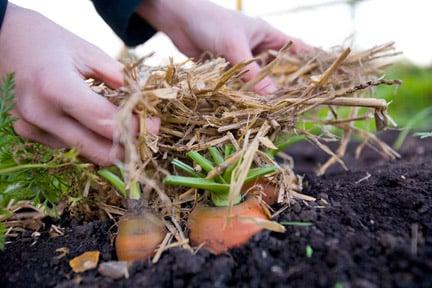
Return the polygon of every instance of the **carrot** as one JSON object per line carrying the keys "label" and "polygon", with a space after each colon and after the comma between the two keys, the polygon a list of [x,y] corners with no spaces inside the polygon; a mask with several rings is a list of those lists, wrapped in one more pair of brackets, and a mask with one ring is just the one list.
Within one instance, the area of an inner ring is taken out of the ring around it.
{"label": "carrot", "polygon": [[262,177],[260,178],[259,178],[253,182],[248,183],[243,186],[242,190],[249,193],[247,194],[254,194],[258,191],[262,197],[262,200],[268,204],[269,205],[275,205],[278,199],[278,192],[277,188],[272,182],[267,179],[263,177]]}
{"label": "carrot", "polygon": [[[165,226],[162,220],[148,210],[142,211],[134,211],[121,217],[118,223],[118,233],[115,242],[115,247],[117,256],[120,261],[127,261],[144,260],[152,256],[156,248],[163,240],[167,233]],[[99,170],[98,174],[111,184],[121,195],[128,199],[138,201],[141,197],[140,185],[136,182],[131,184],[128,192],[124,181],[110,169],[105,168]]]}
{"label": "carrot", "polygon": [[122,261],[127,261],[144,260],[152,256],[156,248],[163,240],[167,232],[164,223],[152,213],[148,212],[145,212],[139,215],[126,215],[121,218],[118,224],[118,233],[115,242],[116,253],[119,260]]}
{"label": "carrot", "polygon": [[227,251],[228,249],[240,246],[248,241],[254,235],[264,229],[259,225],[242,220],[243,217],[253,217],[268,220],[268,217],[263,210],[257,199],[251,197],[241,203],[233,207],[231,222],[227,217],[229,214],[229,207],[215,207],[200,205],[195,208],[189,216],[187,225],[190,231],[189,236],[191,244],[198,246],[204,243],[206,248],[215,254],[219,254]]}
{"label": "carrot", "polygon": [[172,161],[174,166],[189,176],[170,175],[166,177],[164,183],[168,185],[180,186],[200,189],[209,191],[212,206],[200,205],[194,208],[189,216],[187,225],[190,232],[189,237],[192,245],[199,245],[204,243],[206,248],[216,254],[224,252],[231,248],[239,246],[245,243],[255,234],[264,229],[255,222],[245,220],[251,218],[269,220],[267,215],[254,195],[260,189],[263,193],[263,200],[272,204],[277,201],[277,191],[272,183],[263,177],[274,172],[277,168],[273,166],[256,167],[249,170],[242,190],[249,193],[246,199],[238,198],[229,215],[228,199],[232,172],[238,160],[234,161],[235,153],[230,146],[224,148],[224,157],[217,148],[212,147],[208,150],[213,162],[197,152],[190,152],[186,154],[208,174],[204,175],[194,170],[192,166],[177,160]]}

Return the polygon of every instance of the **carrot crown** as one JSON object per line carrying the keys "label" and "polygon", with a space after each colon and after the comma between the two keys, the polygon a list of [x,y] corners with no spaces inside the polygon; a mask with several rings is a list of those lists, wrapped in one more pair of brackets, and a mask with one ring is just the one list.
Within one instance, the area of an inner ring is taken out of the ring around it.
{"label": "carrot crown", "polygon": [[[195,151],[191,151],[187,153],[188,157],[202,169],[198,171],[191,166],[177,159],[171,161],[174,166],[189,176],[168,175],[163,182],[168,185],[202,189],[210,192],[212,202],[216,206],[228,206],[228,198],[232,174],[239,161],[240,153],[235,153],[233,145],[225,145],[223,154],[217,147],[210,147],[208,150],[211,160]],[[261,177],[272,173],[276,171],[276,167],[272,164],[267,166],[251,168],[248,172],[244,185]],[[242,200],[239,196],[235,204],[237,204]]]}

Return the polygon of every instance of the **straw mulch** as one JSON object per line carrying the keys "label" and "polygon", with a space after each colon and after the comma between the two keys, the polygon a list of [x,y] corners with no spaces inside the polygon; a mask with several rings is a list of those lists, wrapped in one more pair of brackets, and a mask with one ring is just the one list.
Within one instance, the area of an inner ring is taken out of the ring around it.
{"label": "straw mulch", "polygon": [[[355,123],[375,118],[376,129],[383,129],[392,122],[386,112],[388,104],[385,100],[373,98],[373,87],[381,85],[399,85],[400,81],[383,79],[383,68],[388,65],[384,58],[395,55],[393,43],[389,43],[361,52],[353,52],[349,49],[338,48],[331,52],[317,50],[292,56],[289,52],[289,44],[280,51],[269,51],[251,60],[232,66],[223,58],[207,57],[195,62],[189,60],[183,63],[172,63],[166,66],[154,67],[146,65],[146,58],[129,60],[126,66],[126,87],[119,90],[112,90],[100,83],[89,81],[92,88],[120,107],[117,117],[118,130],[116,138],[125,148],[126,153],[125,162],[128,179],[140,181],[144,188],[145,199],[162,210],[163,215],[170,215],[176,225],[183,219],[182,213],[187,210],[184,203],[200,201],[204,196],[193,190],[164,187],[162,181],[167,174],[175,172],[169,162],[175,158],[187,161],[185,153],[191,150],[204,151],[210,146],[220,147],[230,142],[237,150],[238,169],[233,178],[230,193],[232,199],[238,195],[245,176],[241,171],[247,170],[251,165],[260,166],[270,163],[278,165],[278,172],[270,177],[280,188],[279,202],[289,203],[293,198],[312,199],[301,193],[301,180],[293,171],[293,164],[288,155],[281,155],[284,161],[276,163],[264,152],[273,148],[281,139],[302,136],[330,155],[328,161],[317,167],[317,174],[322,175],[332,165],[337,164],[346,167],[342,159],[349,141],[354,134],[364,140],[357,151],[359,156],[363,146],[370,146],[389,159],[399,157],[397,153],[369,132],[358,128]],[[273,78],[279,88],[275,94],[263,96],[253,91],[254,84],[267,76]],[[263,66],[261,73],[249,83],[243,83],[242,78],[250,62],[255,60]],[[144,120],[149,117],[160,117],[161,127],[158,135],[149,134]],[[132,128],[133,114],[137,115],[140,123],[138,136]],[[325,144],[329,141],[339,141],[339,146],[334,152]]]}

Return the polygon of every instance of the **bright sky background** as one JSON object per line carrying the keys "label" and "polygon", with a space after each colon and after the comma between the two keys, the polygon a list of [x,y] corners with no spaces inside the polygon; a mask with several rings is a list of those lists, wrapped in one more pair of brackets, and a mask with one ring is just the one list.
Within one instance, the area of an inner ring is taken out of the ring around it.
{"label": "bright sky background", "polygon": [[[366,48],[389,41],[396,41],[397,47],[409,61],[423,65],[432,66],[432,42],[430,28],[432,28],[432,0],[370,0],[359,4],[356,9],[354,20],[349,6],[345,4],[334,5],[294,12],[287,12],[293,8],[327,2],[336,2],[332,0],[243,0],[244,12],[249,15],[261,17],[289,35],[296,36],[313,45],[325,48],[345,43],[347,38],[354,33],[355,47],[360,48]],[[97,14],[90,0],[9,0],[15,4],[36,10],[76,34],[98,46],[112,56],[117,56],[122,47],[122,43]],[[158,62],[165,62],[171,56],[181,57],[165,35],[158,35],[139,48],[139,53],[145,53],[155,51],[157,56],[153,61]],[[226,7],[235,8],[235,0],[212,0]]]}

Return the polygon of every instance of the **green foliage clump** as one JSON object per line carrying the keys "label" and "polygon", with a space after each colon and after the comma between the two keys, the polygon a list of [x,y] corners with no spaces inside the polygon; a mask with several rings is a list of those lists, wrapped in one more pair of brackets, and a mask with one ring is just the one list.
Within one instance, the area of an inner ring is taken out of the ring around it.
{"label": "green foliage clump", "polygon": [[[73,149],[68,151],[54,150],[39,144],[26,141],[14,133],[13,125],[15,120],[11,115],[14,105],[14,74],[8,74],[3,79],[0,89],[0,219],[4,220],[8,218],[6,207],[13,201],[30,201],[49,215],[57,215],[57,205],[60,200],[77,198],[83,190],[85,179],[91,176],[88,164],[80,163],[77,158],[77,151]],[[4,241],[1,236],[5,226],[0,226],[0,249]]]}
{"label": "green foliage clump", "polygon": [[[209,152],[211,160],[195,151],[188,152],[187,155],[192,161],[200,166],[203,172],[208,173],[215,172],[218,167],[223,168],[210,179],[206,174],[196,171],[193,167],[177,159],[172,160],[172,165],[189,176],[168,175],[163,182],[168,185],[200,189],[209,191],[211,199],[214,205],[221,207],[229,205],[229,193],[231,180],[234,169],[238,166],[239,161],[235,161],[235,163],[225,166],[226,162],[233,155],[235,151],[233,146],[228,144],[224,146],[223,155],[217,147],[210,147]],[[273,165],[253,168],[249,169],[247,176],[244,183],[246,184],[264,176],[274,173],[278,169]],[[233,204],[238,204],[241,200],[240,196]]]}

